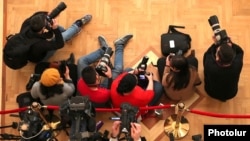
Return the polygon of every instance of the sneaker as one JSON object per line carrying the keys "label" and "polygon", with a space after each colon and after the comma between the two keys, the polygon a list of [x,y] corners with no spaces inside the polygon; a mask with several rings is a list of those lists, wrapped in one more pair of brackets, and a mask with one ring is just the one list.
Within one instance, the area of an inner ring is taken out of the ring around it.
{"label": "sneaker", "polygon": [[127,43],[133,36],[132,34],[129,34],[124,36],[120,38],[118,38],[118,39],[114,41],[114,44],[115,46],[120,45],[126,45]]}
{"label": "sneaker", "polygon": [[108,45],[104,37],[102,36],[98,36],[98,40],[101,47],[109,48],[108,47]]}
{"label": "sneaker", "polygon": [[79,27],[81,27],[86,24],[89,23],[92,18],[92,15],[86,15],[80,19],[79,19],[74,23]]}

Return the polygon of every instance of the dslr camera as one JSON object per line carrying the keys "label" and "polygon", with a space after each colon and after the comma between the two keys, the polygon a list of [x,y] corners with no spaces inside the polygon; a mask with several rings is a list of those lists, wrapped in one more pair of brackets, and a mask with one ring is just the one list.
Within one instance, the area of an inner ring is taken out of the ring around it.
{"label": "dslr camera", "polygon": [[227,43],[229,38],[226,32],[226,30],[222,29],[221,29],[218,18],[216,15],[212,15],[214,16],[210,16],[208,20],[209,23],[214,33],[217,43],[217,44],[221,45],[219,44]]}
{"label": "dslr camera", "polygon": [[31,90],[31,89],[33,85],[36,81],[40,80],[40,76],[42,75],[38,74],[31,74],[30,78],[27,84],[26,85],[26,89],[27,91]]}
{"label": "dslr camera", "polygon": [[95,68],[97,72],[100,76],[105,76],[103,77],[107,76],[103,73],[105,72],[109,71],[108,70],[106,66],[112,67],[112,65],[110,61],[110,59],[113,54],[113,52],[112,48],[108,47],[107,49],[106,47],[106,50],[103,56],[100,60],[100,61],[96,67],[97,68]]}
{"label": "dslr camera", "polygon": [[64,2],[60,2],[55,9],[53,9],[51,13],[48,15],[47,14],[46,20],[50,23],[52,24],[53,23],[52,19],[53,19],[57,16],[65,9],[66,9],[67,6],[66,5]]}
{"label": "dslr camera", "polygon": [[150,75],[150,72],[146,72],[147,67],[147,63],[149,59],[147,56],[144,56],[142,60],[137,67],[138,73],[136,76],[137,76],[138,80],[138,86],[143,87],[141,88],[146,88],[148,84],[148,80],[146,76],[144,75]]}

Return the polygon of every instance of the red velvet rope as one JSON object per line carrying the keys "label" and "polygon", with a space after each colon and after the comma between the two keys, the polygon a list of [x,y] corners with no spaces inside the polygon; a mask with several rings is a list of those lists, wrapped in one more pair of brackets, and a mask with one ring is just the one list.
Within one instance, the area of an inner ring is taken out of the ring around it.
{"label": "red velvet rope", "polygon": [[[173,105],[165,105],[161,106],[156,106],[144,107],[140,107],[140,110],[147,110],[158,109],[169,108],[175,106]],[[21,108],[11,110],[1,111],[0,110],[0,114],[6,114],[19,112],[24,111],[28,109],[28,107],[25,107]],[[120,111],[120,108],[95,108],[97,112],[109,112]],[[46,106],[42,106],[45,108],[53,110],[59,110],[59,106],[56,106],[48,105]]]}
{"label": "red velvet rope", "polygon": [[191,113],[195,113],[196,114],[208,116],[212,117],[223,118],[250,118],[250,115],[243,115],[229,114],[224,114],[212,113],[196,110],[190,110]]}
{"label": "red velvet rope", "polygon": [[[223,118],[250,118],[250,115],[244,115],[228,114],[222,114],[206,112],[197,110],[191,110],[187,109],[187,111],[188,111],[195,114],[203,115],[212,117]],[[163,109],[173,107],[176,105],[164,105],[162,106],[157,106],[141,107],[138,109],[142,110],[146,110]],[[28,109],[28,107],[22,107],[24,108],[20,108],[11,110],[0,111],[0,114],[6,114],[19,112],[24,111]],[[96,108],[96,111],[99,112],[109,112],[120,111],[120,108]],[[59,110],[59,106],[55,106],[49,105],[47,106],[42,106],[45,108],[53,110]]]}

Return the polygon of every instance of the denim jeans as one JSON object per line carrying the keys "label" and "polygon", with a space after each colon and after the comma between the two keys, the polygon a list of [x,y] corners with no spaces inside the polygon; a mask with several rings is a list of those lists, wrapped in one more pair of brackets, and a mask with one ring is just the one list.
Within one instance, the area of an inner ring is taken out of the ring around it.
{"label": "denim jeans", "polygon": [[[81,28],[82,27],[78,27],[75,23],[73,24],[67,29],[63,28],[65,27],[59,26],[58,27],[60,31],[61,31],[64,42],[68,41],[69,40],[73,37],[80,32]],[[46,55],[42,61],[48,61],[48,59],[52,56],[53,56],[56,51],[57,50],[51,50],[53,51],[48,51]]]}
{"label": "denim jeans", "polygon": [[[85,56],[82,56],[78,61],[78,78],[81,78],[81,72],[84,68],[97,61],[105,54],[104,50],[100,48],[100,49],[97,50]],[[112,79],[114,79],[120,74],[123,72],[123,58],[124,46],[122,45],[118,45],[115,47],[114,64],[112,70]],[[102,87],[108,88],[108,78],[107,80],[106,76],[100,85]]]}

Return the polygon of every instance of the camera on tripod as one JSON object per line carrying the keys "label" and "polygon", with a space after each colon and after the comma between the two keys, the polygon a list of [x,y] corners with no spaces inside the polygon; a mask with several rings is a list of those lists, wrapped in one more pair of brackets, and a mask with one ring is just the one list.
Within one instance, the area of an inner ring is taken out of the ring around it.
{"label": "camera on tripod", "polygon": [[217,44],[221,45],[219,44],[227,43],[229,38],[226,32],[226,30],[222,29],[221,29],[218,18],[216,15],[212,15],[214,16],[210,16],[208,20],[209,23],[212,28],[213,31],[217,42]]}
{"label": "camera on tripod", "polygon": [[105,66],[107,66],[111,67],[112,65],[110,61],[111,56],[113,55],[113,51],[112,48],[108,47],[107,49],[106,47],[106,50],[103,56],[100,60],[100,61],[96,67],[95,70],[96,68],[97,73],[101,76],[107,76],[103,73],[106,72],[108,71],[108,68]]}
{"label": "camera on tripod", "polygon": [[51,25],[53,23],[52,19],[53,19],[57,16],[67,7],[65,3],[64,2],[60,2],[55,9],[53,9],[51,13],[46,17],[46,19]]}
{"label": "camera on tripod", "polygon": [[110,119],[113,120],[120,120],[121,122],[120,128],[120,132],[118,136],[118,138],[120,138],[120,134],[123,133],[125,134],[125,139],[127,139],[129,141],[132,139],[131,134],[131,127],[130,123],[135,122],[137,122],[136,116],[139,110],[139,108],[137,107],[135,107],[128,103],[122,103],[120,107],[121,111],[121,116],[117,118],[118,117],[112,118]]}

